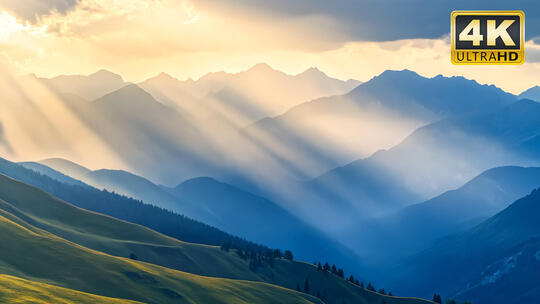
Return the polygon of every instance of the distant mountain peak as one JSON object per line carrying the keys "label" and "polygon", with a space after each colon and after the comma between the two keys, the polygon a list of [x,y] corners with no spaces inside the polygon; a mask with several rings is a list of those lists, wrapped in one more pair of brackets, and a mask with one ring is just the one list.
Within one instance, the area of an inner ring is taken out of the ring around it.
{"label": "distant mountain peak", "polygon": [[183,186],[191,184],[205,183],[206,184],[223,184],[223,183],[211,177],[203,176],[199,177],[197,177],[189,179],[179,184],[175,187],[177,189],[182,187]]}
{"label": "distant mountain peak", "polygon": [[357,86],[363,83],[359,81],[354,79],[349,79],[345,81],[331,77],[317,67],[311,67],[301,73],[296,75],[296,77],[302,77],[313,80],[317,81],[320,80],[325,80],[338,81],[346,83],[350,88],[349,90],[353,89]]}
{"label": "distant mountain peak", "polygon": [[93,78],[98,78],[102,79],[104,78],[108,78],[121,81],[123,82],[124,81],[122,77],[122,76],[112,72],[105,69],[101,69],[89,75],[88,76],[88,77]]}
{"label": "distant mountain peak", "polygon": [[413,71],[406,69],[401,70],[386,70],[379,74],[380,75],[375,76],[366,82],[361,86],[355,89],[356,90],[366,86],[381,85],[385,86],[399,83],[415,81],[422,80],[426,80],[429,78],[426,78]]}
{"label": "distant mountain peak", "polygon": [[100,98],[95,101],[103,104],[122,104],[126,106],[130,105],[132,106],[136,104],[141,105],[148,105],[146,106],[158,105],[162,107],[166,107],[154,98],[151,94],[147,92],[136,84],[131,83],[127,85]]}
{"label": "distant mountain peak", "polygon": [[522,92],[519,96],[521,98],[525,98],[540,102],[540,86],[536,85]]}
{"label": "distant mountain peak", "polygon": [[224,71],[217,71],[215,72],[210,72],[205,74],[196,80],[196,82],[214,81],[217,80],[224,81],[222,80],[227,79],[235,74],[228,73]]}
{"label": "distant mountain peak", "polygon": [[520,113],[529,113],[530,116],[534,113],[538,113],[540,110],[540,103],[536,101],[530,99],[524,98],[525,99],[521,99],[514,103],[507,108],[511,111],[517,111]]}
{"label": "distant mountain peak", "polygon": [[169,74],[164,72],[162,72],[157,75],[158,76],[153,77],[153,79],[165,80],[172,81],[177,81],[179,80]]}
{"label": "distant mountain peak", "polygon": [[456,94],[460,87],[466,90],[480,90],[499,91],[507,98],[515,96],[506,92],[494,85],[481,84],[474,80],[469,79],[462,76],[452,76],[448,77],[443,75],[439,75],[430,78],[420,75],[414,71],[405,69],[403,70],[387,70],[359,86],[353,91],[362,90],[367,88],[383,90],[388,89],[388,86],[392,86],[394,90],[411,91],[415,91],[414,94],[418,96],[425,94],[429,91],[433,94],[438,94],[445,90]]}
{"label": "distant mountain peak", "polygon": [[62,158],[46,158],[48,159],[44,159],[37,162],[40,163],[45,163],[43,164],[52,163],[64,163],[64,164],[76,167],[86,172],[90,172],[91,170],[76,163],[72,161]]}
{"label": "distant mountain peak", "polygon": [[311,67],[304,71],[303,73],[321,73],[325,74],[323,72],[316,67],[314,66],[315,67]]}
{"label": "distant mountain peak", "polygon": [[530,90],[540,90],[540,86],[539,85],[535,85],[535,86],[529,88],[522,92],[522,94]]}
{"label": "distant mountain peak", "polygon": [[374,77],[373,80],[376,79],[387,78],[391,77],[393,78],[398,77],[403,78],[401,77],[406,77],[423,78],[423,77],[414,71],[408,69],[404,69],[402,70],[386,70],[377,76]]}
{"label": "distant mountain peak", "polygon": [[89,75],[89,76],[94,75],[118,75],[108,70],[104,69],[99,69],[99,70]]}
{"label": "distant mountain peak", "polygon": [[309,68],[303,72],[297,75],[298,76],[318,77],[328,77],[327,75],[316,67],[311,67]]}
{"label": "distant mountain peak", "polygon": [[109,94],[113,94],[116,92],[133,92],[144,93],[149,94],[136,84],[131,83],[127,85]]}
{"label": "distant mountain peak", "polygon": [[153,85],[161,86],[164,85],[173,87],[177,87],[178,89],[185,88],[185,85],[194,85],[195,81],[191,78],[185,80],[181,80],[165,72],[160,72],[160,73],[145,80],[137,84],[142,86],[142,88],[146,90],[149,85],[151,89]]}
{"label": "distant mountain peak", "polygon": [[88,75],[59,75],[52,78],[38,78],[43,82],[58,92],[63,93],[68,93],[77,95],[87,100],[93,100],[124,86],[126,83],[120,75],[114,73],[104,69],[102,69]]}
{"label": "distant mountain peak", "polygon": [[266,63],[260,63],[256,64],[247,70],[247,72],[251,72],[255,71],[262,72],[266,72],[270,71],[275,72],[276,70]]}
{"label": "distant mountain peak", "polygon": [[60,158],[47,158],[49,159],[44,159],[37,162],[38,163],[49,167],[66,175],[74,178],[79,179],[91,171],[91,170],[76,163],[66,159]]}

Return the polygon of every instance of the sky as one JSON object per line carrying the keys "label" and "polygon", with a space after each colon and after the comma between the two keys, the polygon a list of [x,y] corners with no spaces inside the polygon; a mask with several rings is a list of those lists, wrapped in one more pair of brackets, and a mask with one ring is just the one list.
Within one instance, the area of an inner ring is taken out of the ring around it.
{"label": "sky", "polygon": [[[34,74],[44,77],[52,77],[61,74],[89,74],[101,69],[107,69],[121,75],[128,81],[138,82],[163,72],[181,79],[198,78],[209,72],[219,71],[236,72],[247,69],[257,63],[264,62],[289,74],[297,74],[310,67],[316,67],[333,77],[345,80],[351,78],[365,81],[387,69],[411,69],[427,77],[442,74],[446,76],[459,75],[474,79],[481,83],[494,84],[512,93],[518,93],[534,85],[540,85],[540,3],[536,1],[494,1],[365,0],[361,1],[327,0],[136,0],[0,0],[0,65],[18,74]],[[450,27],[450,12],[455,9],[521,9],[526,14],[526,63],[521,66],[455,66],[450,63],[449,31]]]}

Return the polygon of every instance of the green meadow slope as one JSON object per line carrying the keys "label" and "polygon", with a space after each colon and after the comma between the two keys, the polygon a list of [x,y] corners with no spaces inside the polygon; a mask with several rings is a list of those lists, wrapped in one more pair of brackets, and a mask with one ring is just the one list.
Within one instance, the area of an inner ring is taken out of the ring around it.
{"label": "green meadow slope", "polygon": [[234,254],[225,254],[217,247],[187,243],[166,236],[142,226],[123,221],[107,216],[82,209],[57,199],[42,191],[13,179],[0,175],[0,205],[0,209],[6,211],[32,226],[45,230],[57,236],[86,247],[109,254],[122,257],[130,257],[132,253],[137,256],[139,260],[200,275],[239,279],[258,280],[257,276],[251,273],[244,261]]}
{"label": "green meadow slope", "polygon": [[142,303],[121,299],[117,299],[99,296],[38,282],[31,281],[8,275],[0,275],[0,303],[22,303],[45,304],[53,303],[58,304],[93,304],[97,303],[106,304],[133,304]]}
{"label": "green meadow slope", "polygon": [[[319,294],[325,303],[412,303],[430,303],[424,300],[388,297],[367,291],[332,274],[319,271],[311,264],[276,258],[272,264],[263,263],[255,269],[250,268],[249,260],[241,257],[235,250],[223,251],[219,247],[187,243],[165,236],[147,228],[81,209],[57,199],[40,190],[0,174],[0,241],[7,250],[0,251],[0,273],[8,274],[38,282],[47,283],[93,294],[152,303],[184,302],[207,303],[318,303],[318,299],[312,296]],[[307,278],[310,284],[309,294],[293,291],[298,284],[302,286]],[[136,256],[138,261],[126,257]]]}
{"label": "green meadow slope", "polygon": [[116,298],[135,300],[150,303],[321,303],[313,297],[287,289],[264,283],[205,277],[178,271],[150,264],[112,256],[79,246],[26,223],[2,211],[0,218],[0,238],[4,248],[0,253],[0,273],[7,274],[93,294]]}

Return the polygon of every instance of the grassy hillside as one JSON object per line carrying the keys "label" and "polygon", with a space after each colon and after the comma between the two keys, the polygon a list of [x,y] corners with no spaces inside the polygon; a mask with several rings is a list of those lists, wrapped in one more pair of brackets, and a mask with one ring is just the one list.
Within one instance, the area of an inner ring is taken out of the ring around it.
{"label": "grassy hillside", "polygon": [[140,302],[131,301],[122,299],[117,299],[94,295],[56,286],[23,279],[17,277],[6,275],[0,275],[0,302],[5,303],[24,303],[45,304],[49,303],[64,304],[93,304],[97,303],[108,304],[135,304]]}
{"label": "grassy hillside", "polygon": [[[313,265],[297,261],[291,261],[281,260],[275,264],[273,269],[274,273],[274,278],[269,281],[282,286],[286,286],[292,289],[299,285],[302,291],[304,291],[305,280],[309,280],[309,294],[319,296],[325,303],[378,304],[382,303],[391,304],[427,304],[433,302],[421,299],[403,297],[383,296],[378,293],[369,291],[361,288],[356,285],[338,277],[331,273],[317,270]],[[259,270],[261,273],[265,270]]]}
{"label": "grassy hillside", "polygon": [[133,254],[140,260],[167,267],[202,275],[241,279],[256,280],[259,278],[251,273],[243,260],[233,254],[225,254],[217,247],[187,243],[163,235],[147,228],[81,209],[57,199],[38,189],[4,176],[0,175],[0,209],[35,227],[45,230],[65,239],[84,246],[116,256],[128,257]]}
{"label": "grassy hillside", "polygon": [[69,185],[58,181],[19,165],[0,158],[0,173],[38,188],[54,196],[81,208],[112,216],[119,219],[142,225],[156,231],[183,241],[211,245],[221,245],[226,242],[233,242],[235,248],[247,249],[248,248],[263,247],[224,232],[216,228],[181,215],[137,200],[106,191],[101,191],[89,186],[83,186]]}
{"label": "grassy hillside", "polygon": [[3,246],[10,249],[0,251],[0,272],[38,281],[50,283],[68,288],[110,297],[129,299],[152,303],[319,303],[315,299],[303,294],[268,284],[204,277],[173,270],[149,264],[111,256],[85,248],[55,236],[21,221],[17,223],[5,216],[0,216],[0,236]]}
{"label": "grassy hillside", "polygon": [[[254,269],[250,265],[250,259],[241,256],[234,250],[227,252],[218,247],[185,243],[158,233],[144,227],[81,209],[59,200],[38,189],[0,174],[0,242],[10,250],[0,252],[0,272],[55,284],[74,289],[107,296],[163,303],[167,302],[168,296],[162,299],[164,293],[171,295],[187,293],[191,297],[194,292],[213,293],[218,291],[205,289],[208,280],[212,282],[211,286],[221,291],[239,289],[238,296],[254,297],[261,294],[259,287],[267,294],[297,298],[298,294],[292,291],[298,284],[302,285],[307,277],[312,287],[308,293],[326,298],[325,303],[377,303],[384,299],[388,303],[423,303],[419,300],[399,300],[366,291],[332,274],[319,271],[312,265],[300,262],[278,259],[263,263]],[[128,259],[129,256],[151,263],[196,274],[222,278],[230,278],[261,282],[234,281],[214,278],[205,278]],[[194,279],[201,284],[187,289],[176,286],[178,281],[192,286]],[[262,282],[283,286],[290,289],[279,288]],[[260,298],[252,298],[257,303],[265,303]],[[300,299],[312,299],[304,295]],[[161,291],[155,289],[156,284]],[[226,294],[219,297],[227,298]]]}

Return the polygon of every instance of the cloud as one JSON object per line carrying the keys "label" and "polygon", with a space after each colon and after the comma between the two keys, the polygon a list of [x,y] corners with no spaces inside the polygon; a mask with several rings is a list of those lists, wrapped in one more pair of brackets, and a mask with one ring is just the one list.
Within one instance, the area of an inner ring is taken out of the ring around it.
{"label": "cloud", "polygon": [[[445,5],[435,1],[427,5],[425,0],[397,1],[346,1],[298,0],[294,1],[230,0],[78,0],[76,7],[53,9],[33,24],[22,23],[8,14],[0,14],[0,57],[23,74],[34,73],[45,78],[63,74],[89,74],[103,68],[122,74],[129,81],[141,81],[160,72],[166,72],[180,79],[197,78],[211,71],[239,72],[263,61],[292,75],[314,66],[339,79],[355,78],[364,81],[387,69],[412,69],[424,75],[464,75],[484,83],[492,83],[512,92],[518,92],[538,83],[540,65],[540,39],[528,41],[526,53],[527,64],[515,67],[473,67],[453,66],[449,59],[449,27],[450,11],[455,8],[502,8],[499,0],[489,5],[484,2],[472,7],[460,0]],[[540,30],[540,26],[534,27],[540,9],[532,10],[536,5],[533,1],[521,3],[512,8],[524,9],[526,15],[528,35]]]}
{"label": "cloud", "polygon": [[[454,10],[505,10],[512,9],[523,10],[526,15],[526,31],[527,39],[535,38],[540,36],[540,2],[533,0],[519,0],[510,2],[501,0],[483,0],[475,1],[465,0],[443,1],[424,0],[398,1],[364,0],[360,1],[342,0],[329,1],[325,0],[298,0],[294,1],[284,0],[223,0],[218,2],[220,8],[231,13],[238,10],[254,12],[261,16],[283,20],[301,18],[308,16],[324,16],[336,22],[336,29],[345,36],[347,40],[355,40],[384,41],[401,39],[424,38],[438,38],[448,33],[450,26],[450,13]],[[199,0],[197,5],[214,5],[215,1],[207,0]],[[317,24],[313,24],[314,30],[320,29]],[[321,39],[327,38],[321,35]]]}
{"label": "cloud", "polygon": [[40,16],[47,15],[54,12],[64,13],[77,5],[80,0],[0,0],[0,7],[10,12],[19,18],[32,23],[36,22]]}
{"label": "cloud", "polygon": [[540,41],[536,41],[536,42],[531,41],[527,43],[526,42],[525,57],[527,62],[540,62]]}

